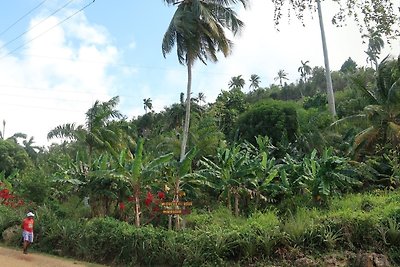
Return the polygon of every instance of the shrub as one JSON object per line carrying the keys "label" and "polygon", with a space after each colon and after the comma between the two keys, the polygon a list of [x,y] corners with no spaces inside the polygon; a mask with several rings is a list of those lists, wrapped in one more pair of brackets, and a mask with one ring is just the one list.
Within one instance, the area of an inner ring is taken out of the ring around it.
{"label": "shrub", "polygon": [[284,137],[290,142],[294,142],[296,138],[296,134],[298,130],[298,125],[296,108],[294,104],[286,102],[269,100],[255,105],[249,109],[239,117],[237,125],[239,133],[239,137],[254,144],[255,142],[255,136],[269,136],[274,144],[284,141]]}

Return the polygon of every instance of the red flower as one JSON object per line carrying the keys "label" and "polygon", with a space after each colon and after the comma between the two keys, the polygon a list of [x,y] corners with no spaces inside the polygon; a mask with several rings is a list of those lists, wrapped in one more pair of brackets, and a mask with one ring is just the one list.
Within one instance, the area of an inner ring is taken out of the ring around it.
{"label": "red flower", "polygon": [[125,204],[122,202],[119,203],[119,208],[120,210],[124,210],[125,208]]}
{"label": "red flower", "polygon": [[153,196],[151,192],[147,192],[147,195],[145,201],[145,205],[148,206],[153,202]]}
{"label": "red flower", "polygon": [[160,210],[159,206],[154,206],[152,210],[155,212],[161,211]]}
{"label": "red flower", "polygon": [[145,205],[148,206],[152,203],[152,201],[148,199],[145,199]]}
{"label": "red flower", "polygon": [[12,196],[10,194],[8,189],[4,189],[0,191],[0,197],[6,199],[12,198]]}
{"label": "red flower", "polygon": [[133,202],[135,200],[134,196],[129,196],[128,198],[128,202]]}
{"label": "red flower", "polygon": [[165,199],[165,193],[161,191],[159,191],[158,194],[158,198],[161,199]]}

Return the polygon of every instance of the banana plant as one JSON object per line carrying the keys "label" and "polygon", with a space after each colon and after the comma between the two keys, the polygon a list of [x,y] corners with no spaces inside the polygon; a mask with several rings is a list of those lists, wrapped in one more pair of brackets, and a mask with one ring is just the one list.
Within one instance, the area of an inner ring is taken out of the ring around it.
{"label": "banana plant", "polygon": [[117,171],[119,175],[126,178],[129,182],[131,188],[133,192],[135,209],[135,224],[138,228],[141,224],[141,217],[140,194],[145,182],[149,183],[157,174],[160,174],[161,166],[167,164],[173,158],[173,154],[171,153],[163,155],[151,161],[147,161],[143,156],[143,146],[144,142],[143,138],[140,138],[137,143],[137,147],[134,155],[131,154],[129,150],[122,150],[118,156],[114,151],[113,155],[118,158],[117,159],[118,164]]}
{"label": "banana plant", "polygon": [[230,148],[218,148],[215,163],[210,159],[204,158],[199,162],[203,167],[202,174],[206,179],[210,179],[210,185],[211,185],[220,192],[220,197],[225,197],[226,199],[227,207],[232,210],[231,200],[233,195],[234,207],[233,209],[235,216],[239,216],[239,205],[240,195],[246,188],[246,180],[252,175],[252,169],[250,165],[250,154],[245,151],[241,151],[241,145],[237,145]]}
{"label": "banana plant", "polygon": [[248,190],[251,196],[255,198],[255,210],[257,210],[259,206],[260,200],[265,201],[271,201],[272,198],[267,196],[268,189],[269,189],[273,180],[278,176],[279,170],[276,164],[276,161],[274,157],[269,157],[268,153],[264,151],[251,161],[252,168],[254,174],[248,182]]}
{"label": "banana plant", "polygon": [[[192,173],[192,164],[194,159],[198,152],[197,148],[195,147],[185,154],[183,160],[176,160],[171,157],[169,161],[164,168],[164,176],[162,181],[159,182],[164,183],[165,188],[173,188],[173,202],[179,202],[181,195],[187,194],[184,191],[189,191],[193,192],[193,190],[203,183],[199,178],[199,177]],[[177,230],[180,229],[180,220],[179,216],[175,216],[175,227]],[[171,228],[171,222],[169,227]]]}
{"label": "banana plant", "polygon": [[309,157],[305,157],[302,164],[303,168],[303,172],[302,178],[307,187],[308,190],[317,201],[322,201],[335,194],[342,192],[355,185],[360,185],[361,183],[354,177],[356,173],[350,164],[348,159],[333,155],[333,151],[332,148],[326,148],[319,158],[315,149]]}

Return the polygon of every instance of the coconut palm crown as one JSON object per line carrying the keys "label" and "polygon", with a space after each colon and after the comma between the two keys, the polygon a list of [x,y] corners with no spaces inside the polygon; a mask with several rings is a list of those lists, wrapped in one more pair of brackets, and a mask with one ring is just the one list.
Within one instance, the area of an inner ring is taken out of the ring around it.
{"label": "coconut palm crown", "polygon": [[246,6],[247,0],[184,0],[180,1],[172,0],[165,0],[166,4],[178,6],[173,16],[162,41],[162,51],[164,58],[176,45],[177,54],[179,63],[187,66],[188,76],[186,99],[185,123],[183,133],[180,158],[183,160],[185,154],[190,118],[190,105],[192,74],[192,67],[197,58],[205,64],[208,61],[217,62],[217,53],[222,52],[224,56],[228,56],[231,52],[232,42],[225,36],[225,30],[228,30],[235,34],[239,33],[243,26],[243,22],[237,18],[236,12],[229,6],[235,4],[240,3]]}
{"label": "coconut palm crown", "polygon": [[396,145],[400,144],[400,57],[396,60],[389,60],[387,56],[379,65],[377,73],[375,85],[370,89],[361,79],[353,78],[353,81],[357,87],[363,91],[370,101],[370,105],[366,106],[361,114],[351,116],[341,119],[333,124],[352,119],[367,121],[368,127],[356,135],[354,142],[354,149],[357,155],[361,148],[366,152],[373,152],[377,144],[383,146],[388,143]]}

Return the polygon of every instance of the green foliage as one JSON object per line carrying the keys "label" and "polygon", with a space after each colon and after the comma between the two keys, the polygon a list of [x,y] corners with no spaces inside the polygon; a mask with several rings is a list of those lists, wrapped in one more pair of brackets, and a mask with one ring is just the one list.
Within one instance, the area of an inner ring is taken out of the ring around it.
{"label": "green foliage", "polygon": [[317,108],[321,110],[327,109],[326,108],[327,102],[326,94],[318,93],[317,94],[305,98],[303,104],[304,109]]}
{"label": "green foliage", "polygon": [[368,127],[359,133],[355,138],[354,147],[355,151],[366,153],[374,151],[377,144],[383,146],[387,144],[395,146],[400,142],[399,134],[400,130],[399,111],[399,107],[398,103],[400,98],[400,74],[398,70],[400,67],[400,59],[396,60],[390,60],[386,57],[379,66],[377,72],[375,85],[371,88],[362,80],[357,77],[352,80],[369,100],[371,104],[365,107],[363,113],[359,114],[359,118],[366,118],[368,123]]}
{"label": "green foliage", "polygon": [[219,145],[224,139],[224,134],[219,129],[215,118],[207,115],[201,117],[197,120],[192,120],[190,135],[190,146],[192,147],[194,146],[198,148],[197,158],[201,158],[202,156],[206,156],[215,155],[216,149]]}
{"label": "green foliage", "polygon": [[350,56],[342,65],[340,69],[340,71],[346,74],[350,73],[354,73],[357,69],[357,64]]}
{"label": "green foliage", "polygon": [[[109,264],[129,266],[143,265],[150,266],[160,265],[177,266],[226,266],[241,262],[250,262],[273,257],[277,251],[294,248],[315,253],[321,253],[340,248],[354,251],[371,249],[389,253],[394,264],[398,264],[398,252],[395,248],[399,245],[399,212],[398,201],[400,197],[399,191],[389,192],[381,192],[370,194],[357,194],[334,198],[326,209],[318,209],[300,208],[286,215],[278,216],[275,211],[257,212],[246,219],[234,217],[228,209],[221,208],[212,212],[194,213],[187,217],[187,229],[180,231],[170,231],[149,226],[139,228],[111,218],[97,218],[89,220],[57,217],[48,207],[41,207],[36,210],[36,221],[35,225],[36,239],[34,246],[37,250]],[[0,230],[20,221],[24,214],[0,206]]]}
{"label": "green foliage", "polygon": [[314,209],[314,211],[302,208],[298,210],[294,215],[289,215],[284,223],[283,221],[282,229],[287,236],[288,240],[292,245],[299,246],[304,246],[307,238],[307,233],[312,231],[315,226],[315,221],[317,218],[318,213]]}
{"label": "green foliage", "polygon": [[0,172],[4,172],[7,177],[16,171],[21,171],[32,165],[32,163],[26,151],[22,147],[12,140],[4,140],[0,139]]}
{"label": "green foliage", "polygon": [[227,136],[234,136],[235,134],[234,127],[240,115],[247,109],[247,105],[245,101],[245,95],[239,88],[235,88],[227,92],[223,90],[218,96],[214,104],[211,109],[211,111],[215,116],[219,123],[219,127],[221,128],[223,133]]}
{"label": "green foliage", "polygon": [[51,181],[41,169],[30,168],[20,177],[20,181],[17,189],[21,196],[23,196],[26,200],[30,200],[34,202],[39,205],[43,204],[48,200],[51,195],[52,191],[51,185]]}
{"label": "green foliage", "polygon": [[[0,233],[4,232],[3,231],[9,227],[16,225],[19,225],[21,221],[20,220],[22,213],[17,210],[1,205],[0,206]],[[0,240],[2,238],[1,234],[0,236]]]}
{"label": "green foliage", "polygon": [[327,198],[340,192],[344,192],[353,186],[362,184],[356,179],[356,173],[352,172],[353,167],[349,163],[348,159],[333,155],[332,149],[325,149],[321,156],[322,157],[317,157],[316,151],[312,152],[310,157],[305,157],[303,160],[303,173],[304,182],[308,185],[307,187],[311,192],[314,198],[318,200],[322,199],[326,200]]}
{"label": "green foliage", "polygon": [[296,139],[296,134],[298,130],[297,112],[294,104],[280,101],[267,101],[260,103],[253,106],[247,111],[240,116],[237,125],[239,133],[239,137],[244,140],[254,143],[254,137],[258,136],[258,135],[270,137],[274,145],[282,141],[286,138],[290,142],[294,142]]}

